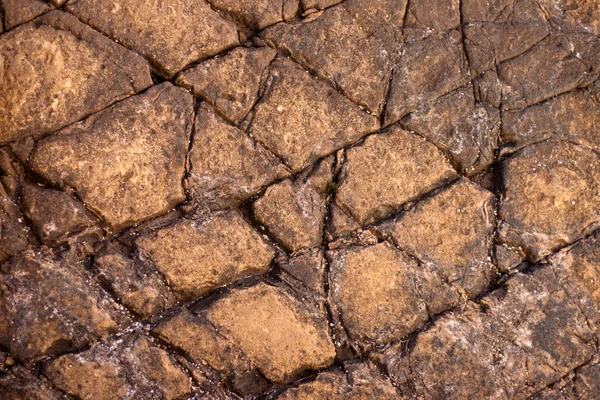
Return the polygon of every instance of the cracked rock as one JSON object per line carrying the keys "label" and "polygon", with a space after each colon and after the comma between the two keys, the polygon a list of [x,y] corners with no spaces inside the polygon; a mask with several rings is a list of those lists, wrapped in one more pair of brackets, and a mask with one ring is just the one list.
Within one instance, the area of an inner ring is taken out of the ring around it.
{"label": "cracked rock", "polygon": [[598,227],[600,220],[598,212],[600,202],[598,182],[600,178],[598,155],[590,150],[569,142],[559,141],[546,141],[524,148],[503,163],[502,172],[504,191],[501,199],[499,211],[499,237],[501,242],[511,246],[522,247],[530,261],[536,261],[549,254],[558,248],[569,244],[585,236]]}
{"label": "cracked rock", "polygon": [[84,208],[86,207],[69,194],[61,191],[32,184],[22,184],[21,195],[21,203],[26,217],[31,221],[34,228],[43,243],[48,246],[54,247],[68,243],[73,235],[93,243],[99,241],[103,236],[101,229],[97,225],[98,220]]}
{"label": "cracked rock", "polygon": [[[382,111],[391,70],[391,49],[376,36],[365,30],[355,22],[351,14],[344,9],[343,4],[326,10],[320,16],[297,23],[276,25],[265,32],[263,36],[268,42],[272,42],[279,48],[290,54],[292,58],[324,79],[329,80],[353,101],[365,107],[377,116]],[[354,56],[361,53],[360,59]]]}
{"label": "cracked rock", "polygon": [[411,259],[388,243],[386,242],[372,246],[350,248],[331,252],[328,256],[331,268],[330,283],[330,301],[333,308],[339,315],[341,321],[352,339],[358,342],[361,347],[367,349],[372,346],[382,345],[400,339],[423,325],[428,319],[427,311],[413,282],[415,272],[419,267],[415,261]]}
{"label": "cracked rock", "polygon": [[600,145],[600,135],[596,128],[600,123],[600,106],[590,93],[584,90],[577,90],[550,99],[540,104],[535,105],[522,110],[503,112],[502,117],[502,140],[516,148],[518,148],[550,138],[558,138],[562,137],[569,140],[579,141],[595,149]]}
{"label": "cracked rock", "polygon": [[273,62],[271,72],[261,94],[261,99],[255,108],[253,117],[249,130],[250,134],[279,157],[295,172],[309,165],[318,159],[352,143],[369,133],[379,129],[379,123],[376,118],[362,111],[357,105],[352,103],[332,88],[313,78],[305,71],[291,61],[284,58],[278,58]]}
{"label": "cracked rock", "polygon": [[21,362],[37,361],[47,356],[51,356],[75,350],[125,327],[129,321],[128,317],[118,310],[118,306],[98,287],[89,284],[90,279],[83,265],[67,258],[61,259],[49,253],[27,251],[3,265],[0,279],[0,343],[10,349],[11,354]]}
{"label": "cracked rock", "polygon": [[470,66],[478,74],[493,68],[501,62],[515,57],[524,53],[547,36],[549,32],[544,12],[534,0],[486,1],[468,0],[463,2],[464,21],[469,23],[464,27],[465,39],[465,44]]}
{"label": "cracked rock", "polygon": [[185,160],[192,123],[193,107],[192,97],[182,89],[165,83],[151,88],[143,94],[130,98],[37,142],[29,163],[32,169],[56,187],[71,187],[88,207],[98,213],[115,232],[142,221],[164,213],[185,199],[181,182],[184,175]]}
{"label": "cracked rock", "polygon": [[418,1],[409,2],[408,11],[406,18],[406,24],[404,29],[412,29],[416,28],[425,29],[432,29],[441,32],[458,28],[461,22],[460,11],[460,0],[422,0]]}
{"label": "cracked rock", "polygon": [[141,317],[146,318],[161,312],[175,304],[175,299],[159,273],[142,262],[129,257],[126,251],[113,243],[110,243],[95,255],[93,268],[98,280],[109,288],[109,291],[115,295],[120,303]]}
{"label": "cracked rock", "polygon": [[290,258],[278,263],[279,267],[288,274],[299,281],[307,288],[321,295],[325,295],[325,283],[326,263],[321,249],[309,249],[295,254]]}
{"label": "cracked rock", "polygon": [[3,12],[5,29],[9,30],[21,24],[25,23],[54,8],[53,4],[50,3],[43,0],[1,0],[0,4]]}
{"label": "cracked rock", "polygon": [[257,231],[245,221],[237,210],[209,215],[198,221],[183,218],[171,225],[138,238],[135,243],[142,256],[150,260],[165,277],[167,282],[180,300],[191,300],[204,295],[215,289],[246,276],[266,273],[269,269],[274,253],[273,247],[265,241]]}
{"label": "cracked rock", "polygon": [[597,36],[600,36],[600,5],[596,2],[583,0],[565,0],[561,1],[547,0],[540,0],[539,3],[549,15],[572,25],[579,27],[584,31],[592,33]]}
{"label": "cracked rock", "polygon": [[443,35],[432,35],[424,39],[409,42],[404,45],[397,65],[394,70],[385,117],[385,125],[392,124],[411,112],[417,110],[421,105],[433,100],[467,83],[467,63],[462,49],[461,34],[457,31],[451,31]]}
{"label": "cracked rock", "polygon": [[223,52],[239,44],[237,30],[232,23],[221,18],[205,0],[174,0],[167,3],[160,2],[132,2],[125,0],[68,0],[67,10],[86,23],[149,59],[160,74],[170,78],[186,66]]}
{"label": "cracked rock", "polygon": [[28,248],[32,238],[32,234],[23,217],[16,203],[2,182],[0,182],[0,263]]}
{"label": "cracked rock", "polygon": [[71,395],[83,400],[134,399],[142,398],[151,400],[166,399],[184,399],[191,394],[192,388],[190,379],[168,353],[157,346],[148,337],[131,334],[107,343],[100,343],[81,353],[65,355],[44,364],[43,372],[56,386]]}
{"label": "cracked rock", "polygon": [[[572,44],[562,36],[551,36],[534,46],[524,54],[504,62],[498,66],[498,76],[503,85],[503,109],[508,110],[524,108],[569,91],[588,85],[596,79],[597,75],[591,71],[585,62],[575,56],[572,51]],[[533,64],[536,68],[530,68]]]}
{"label": "cracked rock", "polygon": [[4,61],[0,87],[0,127],[0,144],[32,136],[39,138],[104,108],[117,101],[144,89],[152,84],[148,65],[139,57],[86,26],[70,15],[60,11],[51,11],[31,22],[0,36],[0,55]]}
{"label": "cracked rock", "polygon": [[225,380],[232,389],[243,396],[257,394],[268,388],[268,384],[260,374],[254,365],[234,341],[225,336],[205,319],[188,311],[182,311],[156,327],[152,333],[170,345],[182,351],[197,364],[207,364],[219,374],[221,379]]}
{"label": "cracked rock", "polygon": [[568,376],[555,384],[532,397],[532,400],[575,400],[593,398],[600,392],[600,364],[594,363],[577,368],[573,376]]}
{"label": "cracked rock", "polygon": [[435,264],[437,272],[442,276],[444,281],[450,282],[466,291],[468,297],[474,297],[487,288],[495,269],[490,258],[495,221],[494,212],[494,198],[493,194],[465,180],[461,180],[431,197],[418,202],[413,209],[401,214],[391,225],[391,236],[400,248],[425,263]]}
{"label": "cracked rock", "polygon": [[405,203],[413,200],[453,179],[457,176],[455,171],[436,147],[418,136],[395,127],[386,132],[370,136],[361,144],[348,150],[339,181],[339,189],[336,194],[335,203],[345,209],[363,226],[389,216]]}
{"label": "cracked rock", "polygon": [[[255,31],[259,31],[271,25],[273,25],[284,20],[283,12],[285,3],[291,2],[287,0],[209,0],[213,7],[226,13],[249,28]],[[291,19],[295,15],[288,15],[286,19]]]}
{"label": "cracked rock", "polygon": [[418,335],[410,350],[403,352],[401,344],[385,350],[379,358],[387,367],[392,379],[406,396],[428,399],[461,399],[475,397],[502,399],[525,399],[559,379],[571,370],[589,360],[594,350],[591,332],[577,306],[560,286],[552,272],[543,267],[528,275],[517,274],[507,281],[504,287],[493,292],[481,301],[481,307],[468,303],[463,313],[448,314],[436,321],[432,327]]}
{"label": "cracked rock", "polygon": [[290,251],[295,251],[306,248],[320,247],[322,240],[324,221],[326,213],[327,183],[333,179],[332,168],[332,158],[323,160],[306,178],[301,176],[292,181],[288,179],[270,186],[259,199],[255,201],[252,208],[256,219],[267,228],[270,233]]}
{"label": "cracked rock", "polygon": [[194,143],[189,156],[191,167],[187,179],[187,186],[193,199],[202,209],[215,210],[238,205],[257,193],[260,189],[276,180],[289,175],[288,169],[274,156],[242,131],[230,125],[221,119],[210,109],[206,107],[200,107],[198,111],[195,126]]}
{"label": "cracked rock", "polygon": [[51,384],[42,378],[38,378],[29,372],[26,368],[20,367],[14,367],[5,375],[0,375],[0,392],[5,400],[63,400],[64,396],[59,392],[52,388]]}
{"label": "cracked rock", "polygon": [[329,334],[327,321],[282,289],[262,283],[251,287],[234,290],[208,307],[201,314],[225,336],[239,347],[265,378],[276,384],[288,383],[308,370],[316,370],[327,368],[333,364],[336,353]]}
{"label": "cracked rock", "polygon": [[472,175],[479,172],[490,165],[494,159],[494,153],[498,145],[500,118],[499,111],[485,104],[475,102],[472,86],[449,93],[434,101],[431,107],[413,112],[402,121],[402,125],[408,130],[418,132],[444,151],[450,154],[458,170],[467,175]]}
{"label": "cracked rock", "polygon": [[399,399],[399,395],[389,380],[381,375],[371,363],[357,363],[349,362],[344,364],[344,371],[336,369],[318,374],[313,381],[302,383],[295,387],[290,388],[273,398],[280,400],[321,399],[344,400],[358,400],[367,399],[390,400]]}
{"label": "cracked rock", "polygon": [[191,89],[194,96],[204,99],[212,105],[226,118],[235,124],[241,122],[250,111],[259,98],[259,91],[263,75],[276,55],[276,51],[268,47],[251,48],[237,47],[225,55],[207,60],[192,68],[182,71],[177,77],[177,84]]}

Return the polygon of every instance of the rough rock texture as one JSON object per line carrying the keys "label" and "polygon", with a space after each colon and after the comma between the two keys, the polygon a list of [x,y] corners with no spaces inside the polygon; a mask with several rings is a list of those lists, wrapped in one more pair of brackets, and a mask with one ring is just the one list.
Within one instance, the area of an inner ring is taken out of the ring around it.
{"label": "rough rock texture", "polygon": [[192,198],[202,209],[215,210],[238,205],[257,193],[260,189],[276,180],[289,175],[288,169],[274,156],[259,143],[249,137],[242,131],[219,118],[210,108],[202,107],[197,111],[194,133],[194,143],[189,155],[190,171],[187,177],[187,186]]}
{"label": "rough rock texture", "polygon": [[190,378],[169,354],[154,344],[148,337],[130,334],[111,342],[98,344],[90,349],[81,353],[64,355],[45,364],[43,372],[58,388],[78,398],[87,400],[122,399],[182,399],[190,395],[192,390]]}
{"label": "rough rock texture", "polygon": [[391,348],[381,355],[381,359],[388,366],[392,378],[406,395],[425,396],[429,398],[468,398],[474,396],[502,399],[523,399],[558,380],[566,373],[589,360],[594,351],[592,332],[585,321],[585,317],[549,268],[543,267],[528,275],[516,274],[504,286],[480,301],[481,307],[472,304],[461,314],[449,314],[439,320],[430,328],[418,336],[410,352],[403,352],[399,346]]}
{"label": "rough rock texture", "polygon": [[60,259],[51,253],[47,253],[28,251],[2,265],[0,279],[0,344],[8,348],[16,359],[23,362],[36,361],[45,357],[75,350],[82,347],[99,338],[116,332],[127,324],[129,318],[120,311],[114,302],[99,287],[89,284],[89,276],[82,264],[69,259]]}
{"label": "rough rock texture", "polygon": [[[236,20],[245,25],[252,30],[259,31],[269,26],[284,20],[284,4],[293,2],[286,0],[210,0],[210,4],[216,9],[224,12],[231,16]],[[288,14],[286,19],[293,18],[296,12],[292,12],[291,15]]]}
{"label": "rough rock texture", "polygon": [[[597,74],[591,71],[585,60],[579,58],[577,53],[573,54],[573,44],[561,36],[551,36],[532,47],[530,51],[509,60],[499,65],[498,70],[498,75],[503,85],[503,108],[508,110],[513,109],[518,109],[526,107],[577,88],[586,86],[597,78]],[[532,70],[531,65],[537,65]]]}
{"label": "rough rock texture", "polygon": [[398,62],[394,70],[386,112],[385,119],[386,125],[396,122],[407,114],[416,110],[419,106],[435,99],[457,88],[466,84],[467,70],[466,61],[461,42],[461,34],[457,31],[451,31],[445,34],[433,35],[420,40],[409,42],[404,45]]}
{"label": "rough rock texture", "polygon": [[130,310],[144,318],[157,314],[174,305],[175,297],[165,283],[163,277],[155,270],[144,263],[129,256],[126,250],[113,243],[109,243],[106,247],[99,251],[95,256],[93,270],[98,280],[117,296],[118,301]]}
{"label": "rough rock texture", "polygon": [[540,104],[529,107],[523,110],[504,112],[502,116],[502,140],[516,148],[547,139],[560,137],[580,142],[596,150],[600,144],[600,137],[596,128],[600,123],[600,103],[588,92],[584,90],[577,90],[550,99]]}
{"label": "rough rock texture", "polygon": [[600,163],[600,0],[0,0],[0,399],[343,400],[411,399],[596,400],[600,391]]}
{"label": "rough rock texture", "polygon": [[139,2],[132,2],[124,0],[68,0],[67,10],[103,33],[148,58],[160,73],[169,78],[189,64],[208,58],[238,45],[238,36],[235,26],[218,15],[207,2],[200,0],[178,0],[165,3],[161,1]]}
{"label": "rough rock texture", "polygon": [[21,202],[25,215],[31,222],[37,234],[45,245],[52,247],[69,243],[70,236],[83,236],[93,240],[100,240],[103,235],[97,224],[98,220],[89,212],[85,208],[82,203],[69,194],[61,191],[30,184],[23,184],[21,191]]}
{"label": "rough rock texture", "polygon": [[339,180],[340,184],[335,198],[336,204],[345,209],[362,225],[380,220],[390,215],[405,203],[413,200],[456,177],[455,171],[435,146],[416,135],[395,127],[386,132],[370,136],[361,144],[348,150],[345,163]]}
{"label": "rough rock texture", "polygon": [[[377,36],[365,30],[354,21],[351,14],[344,9],[343,4],[326,10],[323,14],[315,18],[310,18],[305,22],[293,24],[280,24],[266,31],[263,36],[267,41],[272,43],[322,78],[330,81],[353,101],[363,106],[378,116],[382,109],[391,71],[391,50]],[[361,54],[360,59],[355,58],[355,54]]]}
{"label": "rough rock texture", "polygon": [[130,98],[38,142],[30,158],[30,167],[56,187],[71,187],[89,208],[97,212],[115,232],[128,226],[164,213],[185,199],[181,182],[184,175],[185,160],[192,124],[192,97],[180,88],[165,83],[150,89],[141,95]]}
{"label": "rough rock texture", "polygon": [[315,79],[295,64],[284,58],[278,58],[273,62],[266,86],[262,89],[261,98],[255,109],[249,131],[255,138],[283,160],[293,171],[297,171],[313,163],[318,159],[354,142],[369,133],[375,131],[380,127],[376,118],[364,112],[356,105],[352,103],[326,84]]}
{"label": "rough rock texture", "polygon": [[155,335],[170,345],[182,351],[193,361],[198,364],[206,364],[217,373],[219,378],[223,379],[232,389],[242,395],[250,395],[262,392],[268,387],[268,383],[260,374],[253,362],[246,356],[237,343],[224,335],[212,324],[204,318],[188,311],[183,311],[157,326],[153,331]]}
{"label": "rough rock texture", "polygon": [[502,61],[513,58],[522,54],[546,37],[549,32],[544,12],[534,0],[487,1],[467,0],[463,2],[463,21],[467,23],[464,29],[465,37],[465,43],[470,65],[477,74],[493,68]]}
{"label": "rough rock texture", "polygon": [[176,77],[177,84],[191,89],[194,96],[205,100],[215,107],[225,118],[236,124],[243,120],[259,98],[259,90],[263,76],[276,55],[276,51],[268,47],[252,48],[238,47],[221,57],[209,59],[189,69],[183,71]]}
{"label": "rough rock texture", "polygon": [[415,111],[402,120],[402,125],[408,130],[417,132],[429,140],[441,149],[450,155],[457,170],[464,174],[471,175],[479,172],[490,165],[494,160],[494,153],[498,145],[498,141],[500,122],[500,112],[484,103],[476,103],[472,87],[466,87],[452,92],[434,101],[431,107]]}
{"label": "rough rock texture", "polygon": [[306,370],[316,370],[332,366],[335,356],[335,349],[330,337],[326,320],[307,308],[283,290],[263,283],[251,287],[235,290],[213,304],[201,314],[224,335],[237,344],[265,378],[274,383],[288,383]]}
{"label": "rough rock texture", "polygon": [[368,363],[346,363],[344,366],[344,371],[334,370],[318,374],[314,381],[299,384],[297,387],[289,388],[273,398],[281,400],[320,399],[347,400],[361,400],[372,399],[387,400],[398,399],[399,395],[389,380],[381,376],[375,367]]}
{"label": "rough rock texture", "polygon": [[299,176],[293,181],[288,179],[270,186],[260,198],[252,204],[255,218],[268,229],[271,234],[289,250],[296,251],[305,248],[321,247],[326,212],[327,188],[327,183],[333,179],[331,158],[322,160],[307,176]]}
{"label": "rough rock texture", "polygon": [[274,253],[272,246],[265,242],[258,232],[249,225],[237,211],[231,211],[224,213],[212,214],[201,220],[182,219],[169,226],[138,238],[135,243],[144,258],[148,258],[165,277],[166,281],[180,299],[190,300],[202,296],[219,287],[245,276],[266,273],[269,269]]}
{"label": "rough rock texture", "polygon": [[3,12],[5,29],[9,30],[19,25],[29,21],[50,10],[54,9],[54,5],[43,0],[2,0],[0,4]]}
{"label": "rough rock texture", "polygon": [[600,202],[598,195],[600,178],[600,167],[598,155],[588,149],[566,141],[545,141],[526,147],[504,162],[502,171],[504,192],[500,202],[499,215],[501,222],[499,226],[499,236],[501,241],[509,245],[522,247],[531,261],[536,261],[558,248],[569,244],[581,238],[596,229],[600,220],[598,213]]}
{"label": "rough rock texture", "polygon": [[418,202],[414,208],[398,216],[391,225],[391,236],[398,247],[422,262],[435,265],[437,273],[442,276],[443,280],[463,289],[470,298],[485,290],[493,276],[494,268],[490,258],[494,227],[494,198],[493,194],[463,179],[442,190],[431,197]]}
{"label": "rough rock texture", "polygon": [[32,374],[26,369],[22,367],[14,367],[5,375],[0,375],[0,392],[5,400],[61,400],[65,398],[61,393],[53,389],[50,383],[42,378],[38,378]]}
{"label": "rough rock texture", "polygon": [[24,138],[28,136],[41,137],[108,106],[113,103],[146,88],[152,84],[148,66],[141,58],[108,39],[80,22],[74,16],[58,11],[52,11],[25,25],[20,26],[0,37],[0,55],[4,62],[0,86],[0,144]]}

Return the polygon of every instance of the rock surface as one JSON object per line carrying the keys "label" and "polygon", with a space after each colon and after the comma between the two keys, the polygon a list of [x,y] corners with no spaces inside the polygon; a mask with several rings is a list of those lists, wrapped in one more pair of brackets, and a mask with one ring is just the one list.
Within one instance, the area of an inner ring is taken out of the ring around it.
{"label": "rock surface", "polygon": [[199,0],[181,0],[171,1],[167,4],[160,1],[153,1],[145,3],[131,2],[124,0],[68,0],[67,10],[86,23],[129,48],[148,58],[159,73],[169,78],[189,64],[208,58],[238,45],[238,36],[235,26],[218,15],[207,2]]}
{"label": "rock surface", "polygon": [[164,83],[150,89],[143,94],[128,99],[38,142],[30,158],[30,167],[56,187],[71,187],[89,208],[98,213],[112,229],[116,231],[164,213],[185,199],[181,182],[184,176],[185,161],[192,124],[193,107],[191,96],[180,88]]}
{"label": "rock surface", "polygon": [[0,55],[4,61],[0,86],[0,126],[0,144],[31,136],[42,137],[104,108],[119,100],[142,90],[152,85],[148,64],[135,54],[125,49],[78,21],[75,17],[60,11],[52,11],[27,24],[20,26],[0,37]]}

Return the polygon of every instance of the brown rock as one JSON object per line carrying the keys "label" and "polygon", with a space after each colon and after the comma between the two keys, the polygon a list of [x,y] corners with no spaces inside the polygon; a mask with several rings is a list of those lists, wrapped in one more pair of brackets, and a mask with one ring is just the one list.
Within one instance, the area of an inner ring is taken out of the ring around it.
{"label": "brown rock", "polygon": [[202,106],[198,111],[195,126],[194,142],[189,158],[191,166],[187,179],[187,186],[194,201],[203,209],[215,210],[239,205],[257,192],[263,187],[282,177],[289,175],[287,168],[265,149],[242,131],[221,120],[212,110]]}
{"label": "brown rock", "polygon": [[110,243],[94,256],[94,271],[99,281],[108,287],[117,298],[119,302],[142,318],[146,318],[159,313],[174,305],[175,299],[159,273],[143,263],[129,257],[125,251],[114,244]]}
{"label": "brown rock", "polygon": [[225,55],[207,60],[192,68],[183,71],[176,77],[177,84],[191,89],[194,96],[204,99],[210,103],[226,118],[235,124],[243,120],[259,98],[259,88],[268,67],[276,55],[276,51],[268,47],[251,48],[237,47]]}
{"label": "brown rock", "polygon": [[420,327],[427,321],[428,317],[425,305],[420,298],[414,283],[414,271],[419,268],[416,262],[397,250],[387,242],[372,246],[351,248],[332,252],[328,255],[330,262],[330,301],[352,339],[364,349],[398,340]]}
{"label": "brown rock", "polygon": [[219,287],[230,283],[245,276],[265,273],[269,270],[271,261],[274,255],[274,249],[246,222],[238,211],[230,211],[226,213],[213,214],[200,221],[182,219],[172,225],[138,238],[135,242],[143,257],[150,259],[164,276],[176,295],[183,300],[189,300],[202,296]]}
{"label": "brown rock", "polygon": [[113,342],[99,344],[81,353],[65,355],[45,364],[43,373],[60,389],[83,400],[126,399],[183,399],[190,395],[192,390],[190,379],[170,356],[144,336],[130,334]]}
{"label": "brown rock", "polygon": [[98,241],[103,237],[102,232],[97,225],[97,219],[85,209],[83,205],[69,194],[61,191],[32,184],[23,184],[21,191],[21,204],[25,215],[31,222],[42,242],[48,246],[52,247],[68,243],[68,236],[82,232],[90,241]]}
{"label": "brown rock", "polygon": [[382,110],[391,71],[391,52],[378,37],[365,30],[353,20],[352,15],[344,9],[343,4],[324,11],[319,17],[293,24],[279,24],[263,33],[264,38],[292,56],[292,58],[322,78],[329,81],[350,99],[378,116]]}
{"label": "brown rock", "polygon": [[322,9],[330,7],[339,3],[343,1],[344,0],[301,0],[302,7],[305,11],[312,8],[317,9]]}
{"label": "brown rock", "polygon": [[81,23],[74,17],[59,11],[51,11],[32,22],[14,29],[0,38],[0,55],[5,62],[0,87],[0,127],[0,144],[31,136],[42,137],[130,95],[145,89],[152,84],[147,64],[140,58]]}
{"label": "brown rock", "polygon": [[499,273],[505,273],[514,268],[520,265],[523,261],[525,257],[523,256],[522,252],[517,249],[509,247],[505,245],[497,244],[494,251],[495,255],[496,266]]}
{"label": "brown rock", "polygon": [[67,10],[74,14],[83,21],[113,39],[134,50],[151,61],[161,74],[169,78],[189,64],[214,56],[239,44],[236,28],[232,23],[224,20],[213,10],[207,2],[199,0],[177,0],[166,3],[160,2],[142,3],[123,0],[81,0],[75,1],[69,0]]}
{"label": "brown rock", "polygon": [[405,28],[418,26],[423,29],[433,29],[441,32],[458,28],[461,22],[460,11],[460,0],[420,0],[422,1],[409,2],[406,19],[406,24]]}
{"label": "brown rock", "polygon": [[306,287],[314,291],[319,294],[325,294],[325,279],[326,263],[321,249],[310,249],[296,254],[288,259],[278,263],[281,269],[302,283]]}
{"label": "brown rock", "polygon": [[[270,186],[262,196],[255,201],[252,208],[256,219],[267,228],[270,233],[289,250],[296,251],[305,248],[319,247],[322,241],[323,229],[326,212],[326,203],[327,195],[325,182],[330,182],[333,178],[331,159],[327,159],[322,162],[324,168],[318,168],[313,173],[306,176],[300,176],[293,180],[288,179]],[[319,177],[319,169],[324,169],[321,173]]]}
{"label": "brown rock", "polygon": [[[515,57],[524,53],[547,36],[549,32],[544,13],[537,3],[533,0],[497,1],[478,2],[473,0],[469,0],[463,5],[464,13],[464,20],[469,23],[464,27],[465,39],[465,45],[471,67],[478,74],[492,68],[503,61]],[[504,5],[505,9],[499,10],[499,5]]]}
{"label": "brown rock", "polygon": [[385,118],[385,125],[394,123],[423,104],[439,97],[467,83],[467,63],[462,49],[461,36],[458,31],[451,31],[443,35],[433,35],[421,40],[413,41],[405,44],[393,75]]}
{"label": "brown rock", "polygon": [[18,207],[12,197],[6,189],[4,185],[0,181],[0,263],[28,248],[32,234],[27,226],[23,217]]}
{"label": "brown rock", "polygon": [[[503,85],[503,108],[507,110],[523,108],[535,104],[552,97],[585,86],[594,81],[597,75],[589,71],[589,67],[572,52],[568,41],[560,36],[551,36],[532,47],[528,52],[504,62],[498,66],[498,72],[499,78]],[[531,68],[531,65],[536,65],[536,68]]]}
{"label": "brown rock", "polygon": [[541,0],[539,3],[549,15],[560,20],[564,21],[577,27],[584,31],[590,32],[597,36],[600,36],[600,4],[594,1],[576,0],[564,0],[559,2],[551,0]]}
{"label": "brown rock", "polygon": [[525,148],[504,162],[502,171],[504,190],[500,203],[499,216],[501,222],[499,226],[499,237],[502,243],[516,247],[522,247],[530,261],[536,261],[549,254],[558,248],[569,244],[593,231],[599,226],[600,216],[598,212],[600,201],[598,184],[600,176],[598,155],[587,149],[569,142],[555,141],[545,141]]}
{"label": "brown rock", "polygon": [[386,132],[368,137],[362,144],[348,150],[345,163],[339,179],[340,184],[335,199],[337,204],[346,209],[362,226],[384,218],[396,211],[402,204],[413,200],[456,177],[456,173],[436,147],[418,136],[394,127]]}
{"label": "brown rock", "polygon": [[127,324],[128,318],[118,311],[115,303],[104,294],[99,287],[89,284],[89,277],[85,271],[85,267],[67,259],[53,259],[52,254],[27,251],[3,265],[0,279],[0,343],[10,349],[12,356],[23,362],[36,361],[42,358],[78,349],[103,336],[114,333]]}
{"label": "brown rock", "polygon": [[268,384],[238,346],[226,337],[207,321],[203,318],[187,311],[182,311],[156,327],[152,332],[171,346],[183,351],[190,359],[199,364],[207,364],[219,373],[221,378],[225,380],[232,389],[243,396],[257,394],[267,389]]}
{"label": "brown rock", "polygon": [[382,359],[395,383],[399,385],[402,392],[418,398],[431,399],[459,399],[480,397],[499,399],[524,399],[556,381],[571,370],[591,358],[593,349],[591,332],[576,304],[570,301],[565,291],[558,286],[556,277],[546,267],[535,271],[529,276],[517,274],[506,283],[506,287],[498,290],[481,300],[482,308],[470,303],[463,314],[448,314],[440,319],[428,330],[419,334],[409,353],[401,355],[400,345],[391,348],[384,353]]}
{"label": "brown rock", "polygon": [[319,373],[314,381],[299,384],[297,387],[292,387],[275,397],[279,400],[297,400],[304,399],[323,400],[327,399],[336,400],[365,400],[369,399],[388,400],[392,400],[400,398],[394,387],[389,380],[381,375],[371,363],[354,363],[349,362],[344,365],[346,373],[339,370],[335,370]]}
{"label": "brown rock", "polygon": [[475,102],[472,86],[463,89],[459,89],[437,99],[430,107],[418,110],[412,113],[402,121],[402,125],[408,130],[418,132],[444,151],[450,154],[458,170],[467,175],[472,175],[484,169],[494,161],[494,153],[498,143],[500,120],[500,115],[499,111],[485,104]]}
{"label": "brown rock", "polygon": [[600,145],[600,134],[596,128],[600,123],[600,106],[588,92],[583,90],[577,90],[552,98],[542,103],[517,111],[507,111],[502,114],[502,140],[516,148],[518,148],[553,137],[557,138],[561,137],[583,143],[595,149]]}
{"label": "brown rock", "polygon": [[600,247],[600,243],[597,232],[590,237],[580,241],[571,247],[560,252],[550,258],[550,262],[552,270],[558,278],[561,285],[572,300],[577,302],[581,311],[586,317],[586,321],[589,326],[597,332],[600,330],[600,259],[597,255]]}
{"label": "brown rock", "polygon": [[376,118],[365,113],[357,106],[349,101],[333,89],[312,77],[292,62],[284,58],[277,58],[272,65],[273,66],[260,100],[255,109],[254,114],[249,130],[250,134],[281,158],[295,172],[311,164],[318,159],[352,143],[369,133],[378,130],[379,124]]}
{"label": "brown rock", "polygon": [[100,215],[115,232],[128,226],[164,213],[185,199],[181,182],[184,175],[185,160],[192,123],[193,107],[192,97],[182,89],[164,83],[150,89],[141,95],[133,97],[90,117],[38,142],[30,160],[31,168],[57,187],[72,187],[85,204]]}
{"label": "brown rock", "polygon": [[496,108],[500,108],[502,100],[502,92],[500,83],[496,69],[492,69],[484,72],[473,80],[474,90],[476,100],[487,103]]}
{"label": "brown rock", "polygon": [[431,263],[438,267],[437,271],[445,282],[450,282],[466,291],[469,297],[474,297],[486,289],[495,270],[490,258],[495,224],[493,194],[461,178],[461,180],[431,197],[418,202],[413,209],[402,214],[395,220],[391,233],[392,237],[400,248],[425,263]]}
{"label": "brown rock", "polygon": [[3,12],[5,29],[9,30],[21,24],[25,23],[54,8],[54,6],[43,0],[2,0],[0,2]]}
{"label": "brown rock", "polygon": [[224,12],[231,16],[236,20],[255,31],[259,31],[269,26],[277,23],[283,21],[283,12],[284,0],[210,0],[210,4],[215,8]]}
{"label": "brown rock", "polygon": [[49,383],[45,379],[36,377],[23,367],[14,367],[5,375],[0,375],[0,392],[4,400],[60,400],[65,397],[59,392],[53,389]]}
{"label": "brown rock", "polygon": [[221,333],[237,344],[264,377],[274,383],[286,383],[295,379],[306,370],[316,370],[329,367],[334,363],[335,350],[328,331],[327,322],[321,317],[310,311],[297,300],[283,290],[263,283],[260,283],[252,287],[235,290],[225,297],[212,304],[203,314],[210,323],[217,327]]}
{"label": "brown rock", "polygon": [[395,52],[398,45],[402,40],[403,23],[408,0],[345,0],[342,5],[352,17],[355,23],[359,25],[364,30],[378,37],[385,43],[388,50]]}

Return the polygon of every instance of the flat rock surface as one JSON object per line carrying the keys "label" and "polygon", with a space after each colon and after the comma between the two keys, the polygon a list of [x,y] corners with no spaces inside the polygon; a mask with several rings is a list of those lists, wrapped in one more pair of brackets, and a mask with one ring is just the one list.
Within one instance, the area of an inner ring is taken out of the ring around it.
{"label": "flat rock surface", "polygon": [[379,400],[396,399],[595,400],[600,390],[600,4],[595,0],[0,0],[0,400],[140,400]]}
{"label": "flat rock surface", "polygon": [[115,0],[92,1],[84,0],[67,0],[67,10],[86,23],[129,48],[148,58],[157,71],[167,77],[171,77],[187,65],[213,56],[238,45],[238,35],[234,24],[221,18],[205,0],[178,0],[167,3],[160,1],[152,1],[144,3]]}

